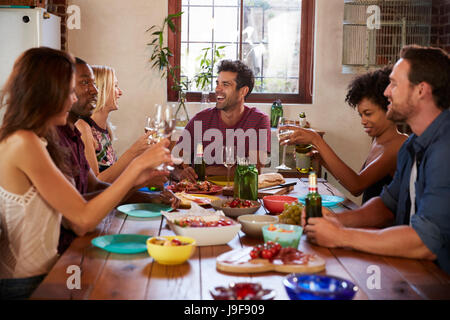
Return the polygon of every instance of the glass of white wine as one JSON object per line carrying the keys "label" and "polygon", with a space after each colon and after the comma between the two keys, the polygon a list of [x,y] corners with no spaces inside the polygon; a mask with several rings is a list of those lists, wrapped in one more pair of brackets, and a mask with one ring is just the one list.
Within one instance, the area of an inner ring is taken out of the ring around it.
{"label": "glass of white wine", "polygon": [[231,167],[233,167],[236,161],[235,148],[235,146],[223,146],[223,164],[227,169],[227,189],[230,188],[230,171]]}
{"label": "glass of white wine", "polygon": [[[284,117],[280,117],[278,123],[278,127],[277,132],[278,136],[278,140],[281,141],[281,139],[293,133],[293,130],[288,129],[286,126],[287,126],[287,119]],[[276,167],[276,169],[281,170],[291,170],[291,168],[287,166],[286,167],[285,161],[286,149],[287,145],[285,144],[283,145],[282,164]]]}

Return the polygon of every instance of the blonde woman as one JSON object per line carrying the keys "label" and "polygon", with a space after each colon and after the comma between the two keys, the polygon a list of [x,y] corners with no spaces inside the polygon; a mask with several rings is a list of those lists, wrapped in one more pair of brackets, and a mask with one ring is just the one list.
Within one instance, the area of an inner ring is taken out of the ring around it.
{"label": "blonde woman", "polygon": [[[148,140],[148,133],[141,136],[122,156],[118,158],[112,145],[113,135],[111,125],[108,119],[110,112],[118,110],[118,100],[122,94],[122,90],[119,88],[114,69],[107,66],[92,65],[98,92],[97,104],[91,116],[82,118],[75,123],[77,129],[81,132],[81,136],[85,146],[85,155],[88,162],[98,179],[105,182],[112,183],[135,157],[139,155],[149,147]],[[155,181],[155,185],[164,184],[160,181]],[[157,179],[165,179],[163,175]]]}

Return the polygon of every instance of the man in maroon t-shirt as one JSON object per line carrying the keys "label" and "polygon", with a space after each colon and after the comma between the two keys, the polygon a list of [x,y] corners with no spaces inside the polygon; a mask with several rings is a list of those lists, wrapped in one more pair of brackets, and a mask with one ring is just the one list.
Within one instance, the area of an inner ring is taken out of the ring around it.
{"label": "man in maroon t-shirt", "polygon": [[[241,61],[223,60],[218,67],[218,77],[216,81],[216,106],[197,113],[187,125],[175,148],[175,153],[181,150],[190,152],[190,161],[192,165],[194,158],[194,152],[200,142],[205,150],[210,143],[219,143],[215,140],[220,138],[219,145],[231,145],[235,145],[239,156],[239,149],[245,148],[245,157],[256,159],[255,163],[260,167],[263,162],[262,156],[270,152],[270,121],[267,115],[255,108],[251,108],[244,105],[245,99],[252,91],[254,84],[254,76],[252,70]],[[174,172],[174,177],[180,179],[186,178],[195,181],[197,176],[191,165],[185,164]],[[210,165],[206,169],[206,175],[226,175],[226,168],[220,163],[211,163],[205,162]],[[207,151],[204,156],[208,156]]]}

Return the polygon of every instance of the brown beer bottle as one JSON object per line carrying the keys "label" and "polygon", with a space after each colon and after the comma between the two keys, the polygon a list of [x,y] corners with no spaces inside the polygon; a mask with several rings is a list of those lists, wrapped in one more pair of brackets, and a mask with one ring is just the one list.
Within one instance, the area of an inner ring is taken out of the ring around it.
{"label": "brown beer bottle", "polygon": [[305,200],[306,222],[308,224],[308,218],[313,217],[322,217],[322,200],[320,194],[318,193],[317,180],[317,176],[315,172],[311,172],[309,175],[309,192],[306,197]]}
{"label": "brown beer bottle", "polygon": [[200,181],[205,181],[206,168],[206,164],[203,157],[203,145],[200,143],[197,144],[196,155],[194,161],[194,169],[198,177],[199,182]]}

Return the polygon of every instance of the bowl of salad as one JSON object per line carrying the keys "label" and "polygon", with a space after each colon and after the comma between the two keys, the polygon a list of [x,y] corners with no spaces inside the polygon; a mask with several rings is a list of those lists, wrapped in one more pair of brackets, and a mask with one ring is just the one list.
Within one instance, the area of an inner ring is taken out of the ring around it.
{"label": "bowl of salad", "polygon": [[195,239],[189,237],[177,236],[158,236],[147,239],[147,247],[149,255],[160,264],[169,265],[174,265],[183,263],[189,259],[194,252],[196,244]]}
{"label": "bowl of salad", "polygon": [[188,237],[195,239],[197,246],[219,245],[228,243],[230,241],[237,235],[241,228],[241,224],[228,217],[221,211],[206,210],[195,203],[191,203],[191,209],[187,211],[180,211],[162,212],[169,226],[175,234]]}
{"label": "bowl of salad", "polygon": [[226,216],[233,217],[238,217],[242,215],[254,214],[260,207],[262,205],[257,201],[245,200],[243,199],[236,198],[232,199],[224,199],[212,201],[211,205],[214,209],[223,211]]}

